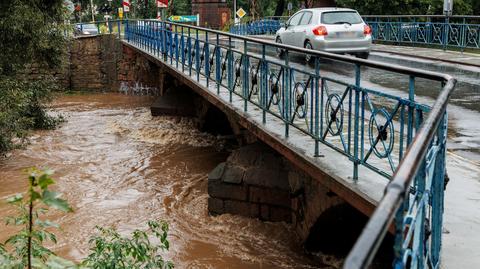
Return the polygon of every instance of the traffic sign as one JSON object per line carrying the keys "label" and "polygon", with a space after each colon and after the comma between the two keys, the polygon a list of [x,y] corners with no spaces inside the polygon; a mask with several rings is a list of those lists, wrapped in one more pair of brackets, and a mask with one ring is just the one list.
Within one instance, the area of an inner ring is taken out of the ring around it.
{"label": "traffic sign", "polygon": [[242,18],[247,14],[243,8],[241,8],[237,10],[236,15],[240,18]]}
{"label": "traffic sign", "polygon": [[293,9],[293,5],[292,2],[289,2],[287,5],[287,10],[290,11]]}
{"label": "traffic sign", "polygon": [[184,15],[180,16],[176,15],[178,16],[170,16],[168,19],[169,21],[174,22],[196,22],[198,18],[198,16],[194,15]]}
{"label": "traffic sign", "polygon": [[130,0],[123,0],[123,11],[125,12],[129,12],[130,10],[129,11],[130,5]]}
{"label": "traffic sign", "polygon": [[168,0],[158,0],[156,1],[157,3],[157,7],[160,8],[167,8],[168,6]]}

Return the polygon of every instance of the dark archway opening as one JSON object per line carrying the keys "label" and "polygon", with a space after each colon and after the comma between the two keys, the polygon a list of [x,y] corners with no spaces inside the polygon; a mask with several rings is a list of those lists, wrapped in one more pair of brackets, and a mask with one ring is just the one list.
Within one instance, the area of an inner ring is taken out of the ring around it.
{"label": "dark archway opening", "polygon": [[[344,203],[327,209],[318,219],[312,228],[304,246],[307,253],[317,256],[316,254],[320,253],[334,256],[337,259],[343,261],[347,256],[368,221],[368,217],[363,214],[348,204]],[[387,234],[372,264],[371,268],[391,268],[393,260],[393,248],[394,238],[392,234]]]}
{"label": "dark archway opening", "polygon": [[229,121],[227,117],[223,112],[213,105],[209,105],[209,106],[203,120],[203,124],[199,127],[201,131],[210,133],[216,135],[220,135],[224,136],[229,135],[233,135],[234,133],[232,129]]}

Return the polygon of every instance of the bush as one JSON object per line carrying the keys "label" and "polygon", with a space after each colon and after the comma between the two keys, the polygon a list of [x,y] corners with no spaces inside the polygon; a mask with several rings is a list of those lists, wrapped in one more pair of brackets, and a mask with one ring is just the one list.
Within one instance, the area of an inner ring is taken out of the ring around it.
{"label": "bush", "polygon": [[55,81],[50,78],[34,81],[22,80],[15,78],[5,77],[0,77],[0,153],[5,152],[23,144],[26,140],[29,130],[34,129],[52,129],[62,120],[61,118],[49,116],[46,112],[44,104],[51,100],[51,92],[57,89]]}

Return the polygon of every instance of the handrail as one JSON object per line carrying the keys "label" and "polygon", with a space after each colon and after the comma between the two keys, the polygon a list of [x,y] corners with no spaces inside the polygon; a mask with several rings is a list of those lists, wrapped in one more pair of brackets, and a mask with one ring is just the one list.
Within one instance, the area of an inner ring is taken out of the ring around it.
{"label": "handrail", "polygon": [[455,86],[456,82],[455,78],[449,78],[436,101],[428,117],[424,123],[421,129],[410,146],[405,156],[386,189],[386,192],[347,258],[343,268],[350,269],[367,268],[372,261],[399,208],[405,197],[415,176],[419,171],[423,159],[426,155],[428,147],[434,136],[446,110],[449,98]]}

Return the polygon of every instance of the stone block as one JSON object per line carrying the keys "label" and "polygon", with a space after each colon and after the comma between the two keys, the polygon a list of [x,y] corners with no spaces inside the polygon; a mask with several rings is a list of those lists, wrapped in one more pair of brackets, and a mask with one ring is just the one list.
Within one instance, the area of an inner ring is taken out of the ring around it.
{"label": "stone block", "polygon": [[218,165],[209,173],[208,178],[210,180],[220,180],[224,172],[225,166],[225,162],[223,162]]}
{"label": "stone block", "polygon": [[225,183],[220,180],[208,180],[208,192],[210,196],[216,198],[229,199],[245,201],[247,200],[248,191],[248,187],[240,185]]}
{"label": "stone block", "polygon": [[289,223],[293,222],[292,221],[292,212],[290,209],[281,207],[272,206],[268,209],[270,209],[270,216],[269,221],[276,222],[283,221]]}
{"label": "stone block", "polygon": [[261,153],[261,154],[256,160],[255,166],[262,168],[274,170],[280,170],[282,161],[281,162],[281,157],[277,156],[274,152],[265,151]]}
{"label": "stone block", "polygon": [[249,192],[249,201],[256,203],[259,203],[280,206],[290,208],[291,204],[291,200],[290,197],[289,192],[281,190],[272,189],[256,187],[251,186]]}
{"label": "stone block", "polygon": [[290,190],[292,194],[296,194],[300,192],[304,188],[305,182],[305,180],[303,176],[299,173],[295,171],[289,171],[288,174],[288,181],[290,188]]}
{"label": "stone block", "polygon": [[231,200],[225,200],[224,203],[224,207],[225,213],[235,214],[236,215],[240,215],[253,218],[258,218],[259,216],[259,205],[257,204],[252,204],[247,202]]}
{"label": "stone block", "polygon": [[266,150],[266,146],[264,146],[258,143],[253,143],[255,144],[248,145],[240,148],[232,152],[232,154],[228,157],[227,161],[228,163],[232,163],[245,167],[253,166],[256,162],[258,156],[260,156],[261,152],[265,150]]}
{"label": "stone block", "polygon": [[224,208],[224,203],[222,199],[220,199],[209,197],[208,200],[208,212],[213,215],[217,215],[225,213]]}
{"label": "stone block", "polygon": [[245,172],[244,169],[238,166],[232,165],[227,165],[225,169],[225,171],[222,177],[222,181],[225,182],[234,184],[238,184],[242,183],[242,180]]}
{"label": "stone block", "polygon": [[270,219],[269,208],[269,206],[264,204],[260,205],[260,218],[261,220],[265,220],[266,221]]}
{"label": "stone block", "polygon": [[270,188],[276,188],[282,190],[289,191],[290,189],[288,181],[286,172],[278,170],[266,169],[262,167],[254,167],[247,170],[244,177],[244,182],[250,185],[265,187]]}

